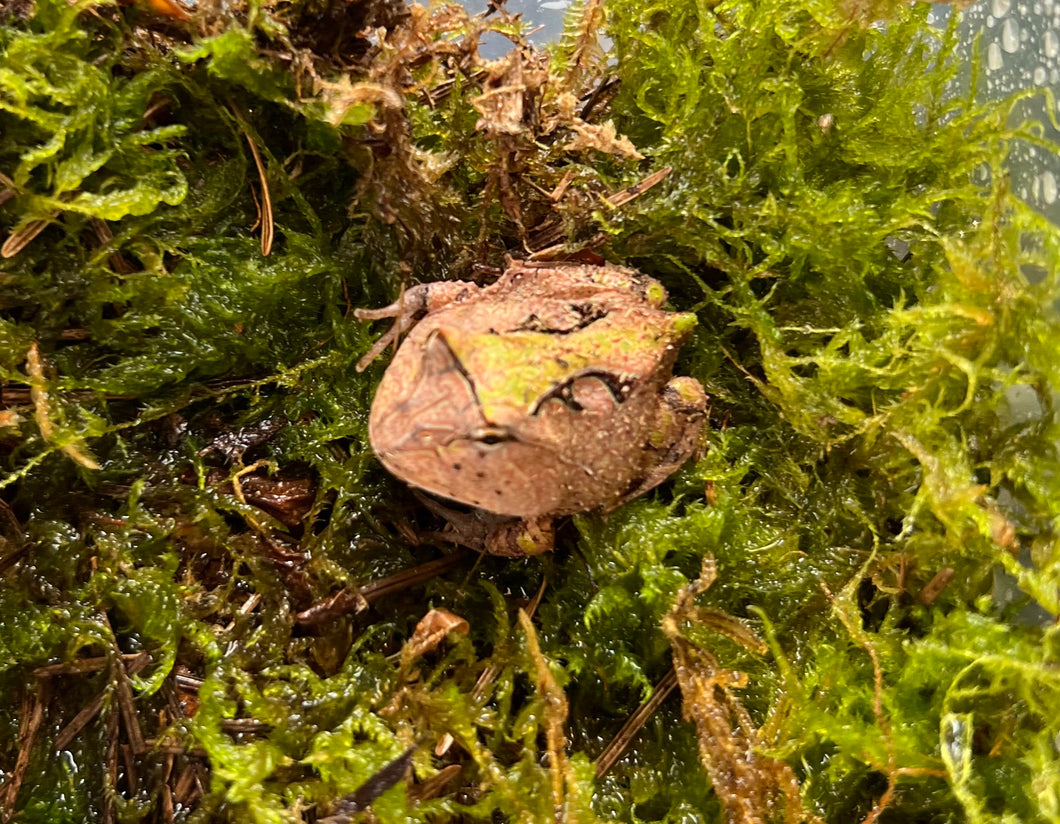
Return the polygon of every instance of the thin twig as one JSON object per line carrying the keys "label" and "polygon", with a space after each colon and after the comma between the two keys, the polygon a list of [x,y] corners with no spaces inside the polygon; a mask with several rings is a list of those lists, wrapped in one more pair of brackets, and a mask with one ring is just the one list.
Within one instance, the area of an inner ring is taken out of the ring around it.
{"label": "thin twig", "polygon": [[[33,669],[33,676],[38,679],[62,675],[73,675],[84,674],[101,671],[107,667],[111,659],[105,656],[82,658],[70,662],[47,665]],[[143,669],[150,660],[149,654],[145,652],[122,654],[121,658],[124,662],[130,674],[136,674]]]}
{"label": "thin twig", "polygon": [[160,801],[159,799],[161,818],[163,824],[171,824],[174,820],[174,811],[173,791],[170,785],[175,758],[173,755],[167,755],[165,762],[165,772],[162,780],[160,784]]}
{"label": "thin twig", "polygon": [[118,769],[118,753],[120,730],[120,724],[119,713],[112,710],[107,714],[106,733],[106,746],[105,755],[106,775],[103,792],[103,809],[101,817],[103,824],[114,824],[116,819],[115,806],[117,791]]}
{"label": "thin twig", "polygon": [[173,791],[176,801],[186,808],[202,795],[202,785],[199,774],[200,770],[200,764],[189,764],[182,772],[177,781]]}
{"label": "thin twig", "polygon": [[246,138],[252,154],[259,176],[262,193],[262,200],[263,204],[262,215],[261,250],[263,256],[269,256],[274,238],[274,224],[271,197],[265,168],[258,149],[245,124],[242,124]]}
{"label": "thin twig", "polygon": [[[40,219],[25,224],[10,235],[0,248],[0,257],[7,259],[17,255],[51,223],[51,219]],[[53,217],[58,215],[57,211]]]}
{"label": "thin twig", "polygon": [[130,744],[122,744],[120,747],[121,758],[125,769],[125,777],[127,785],[127,797],[133,798],[137,795],[139,787],[138,775],[136,767],[138,753],[134,745]]}
{"label": "thin twig", "polygon": [[366,608],[373,601],[416,585],[442,574],[463,562],[463,555],[458,553],[423,564],[371,583],[359,588],[347,588],[297,614],[296,621],[299,625],[315,625],[329,621],[349,612],[357,613]]}
{"label": "thin twig", "polygon": [[604,200],[614,208],[619,208],[642,194],[656,185],[668,176],[672,171],[673,167],[667,166],[656,171],[634,184],[610,195]]}
{"label": "thin twig", "polygon": [[410,801],[417,802],[427,800],[438,795],[444,786],[462,772],[462,764],[450,764],[422,783],[409,786],[407,790],[407,796]]}
{"label": "thin twig", "polygon": [[145,753],[144,740],[128,675],[124,667],[120,666],[116,668],[115,678],[117,685],[116,694],[121,716],[130,743],[137,755]]}
{"label": "thin twig", "polygon": [[677,685],[676,671],[672,666],[664,677],[656,684],[650,697],[637,710],[632,713],[596,761],[595,779],[601,779],[623,755],[638,732],[655,712]]}
{"label": "thin twig", "polygon": [[48,683],[43,683],[35,690],[26,694],[22,702],[18,738],[19,748],[15,766],[0,789],[0,820],[5,824],[13,819],[15,812],[15,805],[31,756],[36,739],[42,723],[44,707],[50,691]]}
{"label": "thin twig", "polygon": [[[53,745],[55,751],[60,752],[68,748],[70,744],[101,710],[109,687],[107,687],[79,711],[75,716],[58,734]],[[81,675],[102,670],[111,660],[105,657],[93,657],[79,660],[65,664],[48,665],[34,670],[34,676],[39,679],[62,675]],[[151,659],[149,654],[145,651],[140,653],[121,655],[124,668],[130,675],[135,675],[147,666]],[[140,753],[143,746],[141,737],[140,744]]]}
{"label": "thin twig", "polygon": [[204,748],[186,747],[176,743],[160,743],[159,739],[153,738],[147,738],[144,742],[147,751],[155,753],[170,754],[180,756],[186,756],[198,758],[208,758],[208,753]]}
{"label": "thin twig", "polygon": [[102,708],[106,690],[104,690],[80,710],[75,716],[60,732],[54,742],[54,751],[61,752],[67,749],[72,742],[100,711]]}

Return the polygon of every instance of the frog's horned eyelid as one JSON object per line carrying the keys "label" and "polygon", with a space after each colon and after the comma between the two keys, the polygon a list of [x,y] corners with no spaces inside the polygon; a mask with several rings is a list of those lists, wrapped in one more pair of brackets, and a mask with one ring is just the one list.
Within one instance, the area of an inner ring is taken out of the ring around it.
{"label": "frog's horned eyelid", "polygon": [[467,437],[464,433],[458,432],[449,427],[424,425],[418,425],[412,429],[401,439],[395,442],[382,451],[389,456],[426,450],[434,452],[447,448]]}

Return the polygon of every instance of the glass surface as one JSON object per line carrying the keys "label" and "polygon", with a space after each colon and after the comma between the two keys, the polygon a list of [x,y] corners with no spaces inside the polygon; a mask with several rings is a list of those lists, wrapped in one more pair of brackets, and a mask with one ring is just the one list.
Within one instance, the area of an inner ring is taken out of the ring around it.
{"label": "glass surface", "polygon": [[1055,147],[1060,141],[1057,123],[1060,118],[1060,98],[1056,94],[1060,86],[1060,2],[1056,0],[985,0],[965,10],[961,25],[963,39],[971,54],[978,33],[981,64],[981,78],[979,92],[983,99],[999,99],[1024,89],[1040,88],[1041,93],[1025,100],[1017,110],[1017,117],[1038,120],[1044,127],[1043,136],[1054,145],[1052,150],[1022,141],[1014,146],[1010,161],[1013,190],[1024,200],[1047,215],[1055,222],[1060,223],[1060,156]]}
{"label": "glass surface", "polygon": [[[1043,139],[1060,146],[1060,130],[1055,126],[1060,119],[1060,15],[1060,0],[983,0],[963,11],[960,27],[969,65],[977,47],[980,59],[979,93],[982,99],[998,99],[1026,89],[1041,89],[1041,93],[1023,101],[1017,110],[1019,119],[1034,119],[1043,125]],[[1010,160],[1013,191],[1056,223],[1060,223],[1060,152],[1020,141],[1014,148]],[[562,34],[564,16],[573,4],[572,0],[509,0],[503,5],[510,14],[520,14],[531,32],[530,41],[543,46],[554,41]],[[510,47],[511,43],[497,34],[483,43],[482,54],[490,58],[501,57]],[[952,11],[950,4],[938,3],[933,11],[932,20],[939,26],[945,25]],[[469,0],[462,5],[476,14],[488,9],[488,0]]]}

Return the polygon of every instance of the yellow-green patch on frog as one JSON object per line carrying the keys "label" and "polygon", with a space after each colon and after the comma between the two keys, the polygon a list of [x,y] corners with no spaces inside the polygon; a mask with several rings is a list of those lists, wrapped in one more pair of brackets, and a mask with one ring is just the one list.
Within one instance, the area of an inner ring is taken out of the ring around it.
{"label": "yellow-green patch on frog", "polygon": [[[374,451],[389,472],[413,486],[493,514],[486,549],[497,554],[516,555],[551,549],[551,519],[600,507],[610,508],[657,485],[686,461],[698,442],[706,401],[701,385],[691,378],[670,379],[676,354],[695,326],[694,315],[663,311],[666,293],[659,283],[637,272],[614,266],[513,263],[495,284],[482,288],[466,282],[427,284],[409,289],[398,303],[384,309],[357,312],[362,321],[395,316],[395,325],[366,359],[403,330],[409,330],[379,385],[370,413],[369,434]],[[514,518],[529,523],[522,532]]]}

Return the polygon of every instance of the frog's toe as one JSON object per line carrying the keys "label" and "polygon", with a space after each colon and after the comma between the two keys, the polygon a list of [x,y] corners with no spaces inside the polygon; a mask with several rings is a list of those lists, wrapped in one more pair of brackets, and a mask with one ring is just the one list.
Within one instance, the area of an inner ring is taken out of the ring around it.
{"label": "frog's toe", "polygon": [[496,526],[488,537],[486,543],[486,552],[492,555],[517,558],[541,554],[554,548],[555,530],[553,518],[547,516],[528,520],[510,520]]}
{"label": "frog's toe", "polygon": [[647,489],[659,483],[679,468],[695,451],[698,446],[706,412],[708,399],[700,383],[692,377],[675,377],[668,382],[662,391],[656,435],[658,439],[658,462],[653,474],[657,479]]}
{"label": "frog's toe", "polygon": [[684,415],[686,419],[697,418],[702,418],[706,411],[708,398],[698,380],[685,376],[672,378],[663,389],[662,397],[663,403],[668,408],[676,415]]}

